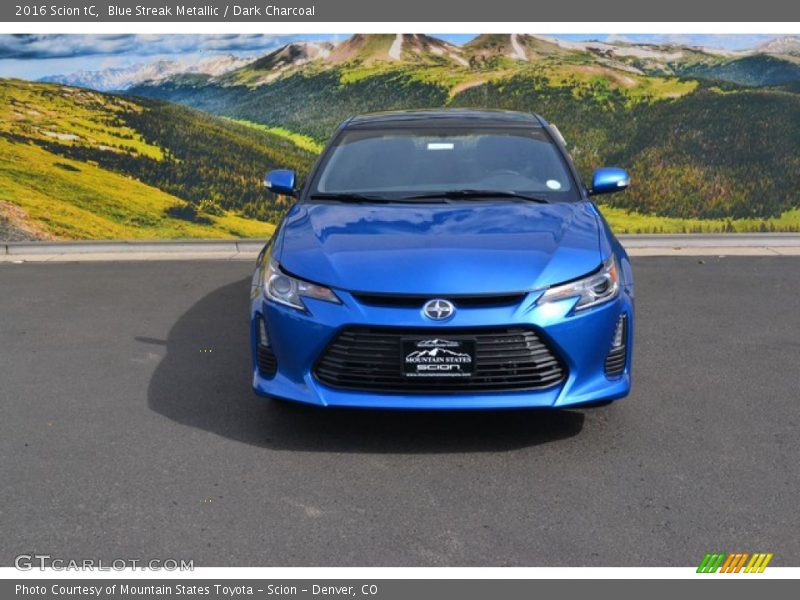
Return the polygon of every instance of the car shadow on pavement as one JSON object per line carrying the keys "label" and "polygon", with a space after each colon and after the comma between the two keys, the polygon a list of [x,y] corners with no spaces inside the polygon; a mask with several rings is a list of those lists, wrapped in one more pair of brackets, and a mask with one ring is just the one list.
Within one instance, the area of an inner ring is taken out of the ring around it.
{"label": "car shadow on pavement", "polygon": [[[319,408],[257,397],[251,390],[251,381],[248,330],[248,310],[249,278],[214,290],[190,308],[173,326],[166,341],[167,353],[155,370],[148,389],[148,406],[154,411],[174,421],[241,442],[272,449],[335,452],[412,453],[485,452],[511,450],[556,441],[577,435],[583,429],[584,415],[579,412],[549,410],[457,411],[395,411]],[[164,345],[163,341],[140,337],[139,343]]]}

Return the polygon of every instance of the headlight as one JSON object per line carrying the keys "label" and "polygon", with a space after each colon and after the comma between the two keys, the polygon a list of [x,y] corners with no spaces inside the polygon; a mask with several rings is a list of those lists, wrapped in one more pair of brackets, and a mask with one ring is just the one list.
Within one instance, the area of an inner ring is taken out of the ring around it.
{"label": "headlight", "polygon": [[300,297],[309,297],[340,304],[340,300],[331,289],[290,276],[281,271],[279,264],[274,260],[270,259],[264,276],[264,293],[267,298],[275,302],[301,310],[305,312],[306,308]]}
{"label": "headlight", "polygon": [[616,297],[619,292],[619,280],[617,264],[613,254],[603,265],[599,271],[587,277],[565,284],[552,287],[546,290],[539,300],[538,304],[553,302],[576,297],[580,298],[573,308],[577,311],[606,302]]}

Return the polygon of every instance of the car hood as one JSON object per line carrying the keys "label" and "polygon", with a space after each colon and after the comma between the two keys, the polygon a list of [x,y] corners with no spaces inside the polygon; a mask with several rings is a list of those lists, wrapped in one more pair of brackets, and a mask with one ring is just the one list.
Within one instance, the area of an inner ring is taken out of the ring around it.
{"label": "car hood", "polygon": [[286,217],[276,249],[276,257],[286,271],[299,277],[335,288],[359,292],[439,295],[504,293],[541,288],[578,277],[597,268],[601,262],[599,238],[601,231],[594,208],[589,202],[538,204],[515,201],[445,204],[384,204],[298,203]]}

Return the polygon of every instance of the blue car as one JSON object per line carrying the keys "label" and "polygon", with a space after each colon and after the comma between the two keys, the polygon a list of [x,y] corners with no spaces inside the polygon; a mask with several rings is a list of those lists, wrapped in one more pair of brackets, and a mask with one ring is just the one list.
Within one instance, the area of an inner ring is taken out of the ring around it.
{"label": "blue car", "polygon": [[268,172],[264,184],[275,193],[298,198],[259,257],[251,289],[253,388],[259,395],[321,406],[409,409],[481,409],[592,406],[627,396],[631,385],[634,289],[630,260],[590,197],[625,189],[630,181],[624,169],[598,168],[589,189],[583,185],[558,130],[539,116],[517,112],[478,110],[434,110],[381,113],[350,118],[339,127],[301,187],[290,170]]}

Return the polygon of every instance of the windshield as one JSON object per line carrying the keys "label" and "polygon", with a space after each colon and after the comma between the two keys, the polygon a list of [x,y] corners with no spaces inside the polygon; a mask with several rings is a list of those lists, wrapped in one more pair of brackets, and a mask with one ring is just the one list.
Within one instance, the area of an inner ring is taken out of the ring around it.
{"label": "windshield", "polygon": [[342,133],[327,156],[310,188],[310,195],[355,194],[393,198],[467,190],[471,192],[502,191],[539,197],[549,201],[578,200],[571,175],[559,150],[541,128],[450,128],[441,129],[421,128],[405,128],[374,130],[349,130]]}

